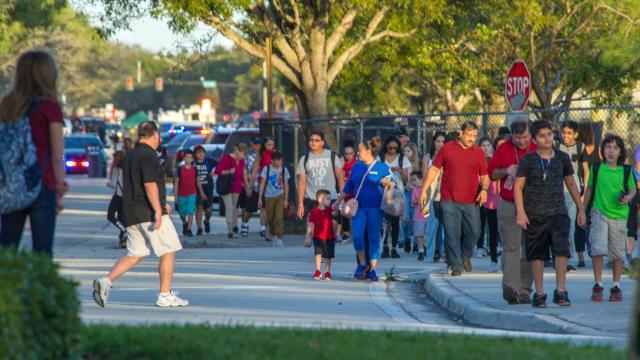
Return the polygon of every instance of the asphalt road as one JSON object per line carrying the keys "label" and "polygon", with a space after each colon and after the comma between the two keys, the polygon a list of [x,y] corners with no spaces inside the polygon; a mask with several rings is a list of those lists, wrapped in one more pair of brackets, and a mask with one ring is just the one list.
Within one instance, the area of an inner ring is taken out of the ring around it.
{"label": "asphalt road", "polygon": [[[352,243],[337,245],[333,269],[334,281],[316,281],[310,278],[314,270],[312,249],[303,247],[299,238],[285,239],[286,247],[278,248],[263,246],[231,248],[186,248],[177,254],[174,289],[191,302],[189,307],[169,309],[154,307],[158,291],[157,259],[151,256],[115,283],[107,308],[99,308],[91,298],[92,279],[105,275],[116,260],[124,251],[115,247],[117,230],[104,219],[111,191],[105,185],[105,179],[90,179],[85,176],[73,176],[69,178],[70,191],[65,201],[65,210],[59,217],[57,224],[54,257],[63,267],[62,273],[78,281],[78,296],[82,303],[82,319],[89,323],[99,322],[120,324],[173,323],[248,324],[265,326],[325,327],[429,331],[476,334],[491,336],[521,336],[581,342],[610,342],[610,340],[591,337],[515,332],[475,328],[462,323],[437,306],[426,295],[420,281],[430,271],[444,265],[418,262],[414,255],[403,253],[401,259],[381,260],[378,273],[383,275],[392,268],[401,280],[389,283],[356,282],[351,277],[355,264]],[[224,220],[217,216],[213,222],[214,238],[225,232]],[[255,218],[251,224],[255,232],[257,223]],[[31,239],[26,232],[23,243]],[[174,225],[180,222],[174,215]]]}

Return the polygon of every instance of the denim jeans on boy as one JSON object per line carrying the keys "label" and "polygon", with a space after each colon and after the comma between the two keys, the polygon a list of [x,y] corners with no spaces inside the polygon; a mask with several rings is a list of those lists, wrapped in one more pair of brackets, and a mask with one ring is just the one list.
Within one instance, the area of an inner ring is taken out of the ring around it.
{"label": "denim jeans on boy", "polygon": [[29,216],[32,237],[33,251],[43,253],[52,254],[53,243],[57,211],[56,206],[56,192],[43,187],[33,204],[26,208],[7,214],[1,215],[0,226],[0,242],[3,247],[11,247],[18,248],[22,235],[27,216]]}
{"label": "denim jeans on boy", "polygon": [[571,252],[571,257],[569,261],[570,264],[576,262],[577,257],[576,253],[575,232],[575,228],[577,213],[577,209],[576,205],[571,196],[570,193],[565,192],[564,195],[565,205],[567,209],[568,214],[570,221],[569,239]]}
{"label": "denim jeans on boy", "polygon": [[[472,257],[480,232],[480,219],[479,208],[474,204],[466,204],[447,201],[442,201],[441,206],[445,229],[446,245],[447,250],[451,263],[452,270],[463,270],[463,260],[467,260]],[[460,243],[462,237],[462,247]]]}
{"label": "denim jeans on boy", "polygon": [[440,258],[444,257],[443,256],[444,248],[444,236],[442,231],[438,231],[440,226],[440,222],[436,216],[435,211],[434,202],[430,200],[429,206],[430,216],[426,219],[426,223],[424,235],[425,243],[425,254],[427,257],[427,261],[433,262],[435,253],[436,243],[437,241],[439,254]]}

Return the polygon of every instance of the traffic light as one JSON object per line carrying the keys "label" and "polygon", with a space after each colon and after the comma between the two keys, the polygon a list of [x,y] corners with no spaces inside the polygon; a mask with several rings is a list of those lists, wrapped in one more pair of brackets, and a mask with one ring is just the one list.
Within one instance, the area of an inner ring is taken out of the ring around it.
{"label": "traffic light", "polygon": [[161,77],[156,77],[155,82],[155,87],[156,91],[161,92],[163,91],[163,78]]}
{"label": "traffic light", "polygon": [[131,92],[132,91],[134,90],[134,81],[132,76],[127,76],[126,79],[126,90]]}

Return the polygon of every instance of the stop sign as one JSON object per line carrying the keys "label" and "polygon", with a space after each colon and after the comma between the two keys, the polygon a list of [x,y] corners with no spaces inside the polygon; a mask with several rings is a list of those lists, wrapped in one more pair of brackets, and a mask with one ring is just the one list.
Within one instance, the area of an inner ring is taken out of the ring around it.
{"label": "stop sign", "polygon": [[526,107],[531,91],[531,75],[524,61],[520,60],[516,60],[512,65],[506,76],[505,87],[505,98],[512,112],[513,111],[523,111]]}

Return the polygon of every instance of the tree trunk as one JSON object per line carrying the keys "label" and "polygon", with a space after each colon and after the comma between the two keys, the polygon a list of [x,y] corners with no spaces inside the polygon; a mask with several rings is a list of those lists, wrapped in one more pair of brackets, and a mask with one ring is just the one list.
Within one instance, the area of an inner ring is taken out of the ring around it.
{"label": "tree trunk", "polygon": [[306,140],[310,131],[314,129],[317,129],[323,132],[325,137],[325,141],[332,150],[337,151],[339,147],[336,139],[336,135],[327,118],[328,110],[327,100],[328,94],[328,90],[321,90],[311,91],[304,93],[296,90],[295,92],[300,120],[308,119],[321,118],[321,121],[310,123],[311,122],[303,123],[303,131],[305,139],[304,143],[306,147]]}

